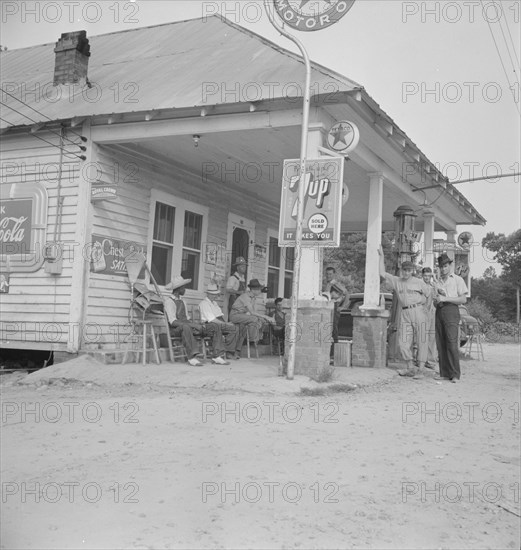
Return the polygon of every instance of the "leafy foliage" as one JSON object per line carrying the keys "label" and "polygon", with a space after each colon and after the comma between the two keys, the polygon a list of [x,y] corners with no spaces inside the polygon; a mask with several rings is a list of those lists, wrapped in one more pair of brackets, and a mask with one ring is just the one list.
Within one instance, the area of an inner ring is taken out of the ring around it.
{"label": "leafy foliage", "polygon": [[521,228],[513,233],[507,236],[501,233],[496,235],[494,232],[490,232],[482,239],[482,246],[495,253],[493,259],[499,263],[503,269],[502,276],[511,283],[520,286],[521,284]]}
{"label": "leafy foliage", "polygon": [[[363,292],[364,287],[366,252],[366,233],[358,232],[342,234],[341,244],[339,248],[327,248],[324,252],[324,266],[333,266],[336,270],[337,278],[341,283],[345,285],[349,293],[358,292]],[[386,264],[386,268],[390,273],[394,273],[394,265],[396,261],[393,251],[393,243],[394,233],[387,233],[382,236],[382,246],[384,250]]]}
{"label": "leafy foliage", "polygon": [[510,281],[506,280],[503,276],[499,277],[485,277],[476,279],[472,278],[471,284],[472,298],[471,303],[477,299],[490,311],[494,318],[504,321],[516,321],[516,288]]}

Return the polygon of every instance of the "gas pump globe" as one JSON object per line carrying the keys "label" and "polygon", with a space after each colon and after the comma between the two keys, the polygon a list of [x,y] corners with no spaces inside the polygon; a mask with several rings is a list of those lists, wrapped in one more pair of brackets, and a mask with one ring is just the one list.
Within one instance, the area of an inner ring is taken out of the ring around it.
{"label": "gas pump globe", "polygon": [[397,251],[397,258],[396,273],[398,274],[401,265],[406,261],[410,261],[414,263],[414,260],[417,254],[413,249],[413,245],[415,240],[412,236],[415,231],[415,220],[416,216],[413,209],[409,206],[402,204],[393,214],[395,221],[394,227]]}

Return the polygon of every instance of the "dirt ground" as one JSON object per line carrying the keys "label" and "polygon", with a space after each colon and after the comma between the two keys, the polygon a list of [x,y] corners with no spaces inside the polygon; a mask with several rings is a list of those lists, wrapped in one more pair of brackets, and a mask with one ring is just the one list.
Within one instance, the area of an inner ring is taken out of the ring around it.
{"label": "dirt ground", "polygon": [[204,383],[194,387],[174,383],[179,367],[173,365],[160,383],[150,378],[138,382],[118,376],[117,366],[103,366],[105,374],[90,382],[74,371],[85,373],[89,366],[76,363],[69,376],[46,381],[41,375],[2,375],[2,549],[118,548],[189,549],[425,548],[430,549],[518,549],[520,545],[520,346],[512,344],[485,344],[485,362],[462,360],[463,377],[459,383],[404,379],[391,372],[373,384],[360,385],[355,391],[317,396],[300,396],[294,383],[290,393],[282,390],[286,380],[255,380],[255,365],[243,376],[244,386]]}

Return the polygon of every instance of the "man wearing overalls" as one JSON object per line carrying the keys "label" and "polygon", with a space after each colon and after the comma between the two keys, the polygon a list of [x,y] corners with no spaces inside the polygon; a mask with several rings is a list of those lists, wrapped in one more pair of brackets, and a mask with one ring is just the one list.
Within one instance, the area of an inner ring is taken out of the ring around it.
{"label": "man wearing overalls", "polygon": [[236,269],[232,276],[229,277],[226,286],[226,293],[228,297],[228,304],[227,309],[228,317],[235,301],[240,295],[246,292],[246,281],[245,276],[248,265],[244,257],[238,256],[234,264]]}
{"label": "man wearing overalls", "polygon": [[[398,333],[399,348],[402,356],[406,362],[407,370],[399,370],[398,374],[402,376],[408,376],[418,379],[422,378],[422,370],[425,366],[428,350],[428,341],[426,337],[427,321],[426,311],[430,308],[432,297],[430,288],[419,278],[413,277],[414,263],[406,261],[401,264],[401,278],[385,272],[385,266],[383,250],[381,246],[378,252],[380,257],[380,276],[388,282],[396,293],[400,310],[401,318]],[[418,349],[418,368],[414,364],[413,347],[416,342]]]}

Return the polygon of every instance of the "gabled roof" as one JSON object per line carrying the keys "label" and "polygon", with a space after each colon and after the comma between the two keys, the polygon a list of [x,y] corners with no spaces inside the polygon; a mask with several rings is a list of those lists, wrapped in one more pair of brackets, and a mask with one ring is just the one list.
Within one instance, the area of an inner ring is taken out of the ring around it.
{"label": "gabled roof", "polygon": [[[75,117],[167,109],[177,109],[268,100],[289,96],[293,98],[302,96],[303,62],[298,56],[253,33],[218,16],[182,21],[89,37],[91,55],[89,59],[88,78],[93,88],[68,85],[53,87],[54,66],[55,62],[54,43],[8,51],[1,53],[2,87],[41,113],[32,111],[9,96],[2,94],[2,102],[27,115],[31,119],[3,107],[4,117],[12,125],[27,125],[48,120],[67,119]],[[312,89],[323,93],[330,91],[332,81],[337,92],[348,92],[362,87],[358,84],[313,62],[312,77]],[[10,125],[0,120],[2,128]]]}
{"label": "gabled roof", "polygon": [[[91,87],[76,85],[53,86],[55,58],[54,43],[0,52],[2,89],[12,95],[0,92],[1,109],[0,131],[12,127],[30,127],[34,124],[96,116],[125,115],[146,118],[131,113],[163,112],[166,118],[177,110],[230,105],[263,102],[263,107],[282,99],[290,108],[298,105],[298,97],[303,97],[303,61],[301,57],[254,33],[219,16],[214,16],[134,29],[89,37],[91,55],[89,59],[88,78]],[[417,162],[427,166],[426,172],[432,174],[445,187],[460,210],[471,216],[475,223],[485,224],[485,220],[461,193],[457,191],[398,126],[367,93],[361,85],[317,63],[312,63],[311,88],[312,96],[327,96],[333,90],[337,98],[357,93],[370,111],[368,116],[374,124],[375,117],[390,128],[395,140],[403,151],[410,150]]]}

